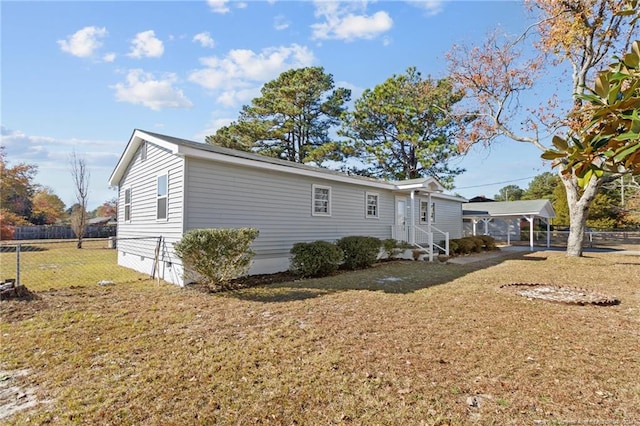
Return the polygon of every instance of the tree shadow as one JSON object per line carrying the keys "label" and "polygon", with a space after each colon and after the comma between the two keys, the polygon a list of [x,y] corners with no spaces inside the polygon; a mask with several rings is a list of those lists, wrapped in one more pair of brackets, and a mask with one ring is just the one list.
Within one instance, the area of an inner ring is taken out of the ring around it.
{"label": "tree shadow", "polygon": [[352,291],[378,291],[390,294],[407,294],[428,288],[448,283],[467,274],[514,259],[527,260],[546,260],[546,258],[525,257],[529,253],[516,252],[464,264],[457,264],[417,261],[403,261],[379,263],[368,269],[349,271],[342,271],[332,276],[320,278],[301,279],[293,281],[275,282],[225,293],[225,296],[252,301],[268,303],[275,303],[305,300],[341,292]]}

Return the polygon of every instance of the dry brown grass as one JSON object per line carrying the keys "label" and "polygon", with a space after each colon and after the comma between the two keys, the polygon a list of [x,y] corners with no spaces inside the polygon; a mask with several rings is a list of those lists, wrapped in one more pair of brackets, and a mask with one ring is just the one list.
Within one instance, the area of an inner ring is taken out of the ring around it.
{"label": "dry brown grass", "polygon": [[[29,302],[2,302],[1,368],[32,370],[30,375],[20,378],[24,386],[39,388],[39,399],[52,401],[4,420],[12,424],[51,423],[118,424],[470,424],[565,424],[578,421],[605,424],[639,424],[640,416],[640,257],[611,254],[588,254],[585,258],[569,259],[556,252],[515,254],[470,265],[449,265],[402,261],[327,278],[291,282],[216,294],[143,281],[107,287],[90,286],[39,293],[41,299]],[[537,282],[590,289],[618,297],[622,304],[608,307],[564,305],[523,298],[499,287],[511,282]]]}

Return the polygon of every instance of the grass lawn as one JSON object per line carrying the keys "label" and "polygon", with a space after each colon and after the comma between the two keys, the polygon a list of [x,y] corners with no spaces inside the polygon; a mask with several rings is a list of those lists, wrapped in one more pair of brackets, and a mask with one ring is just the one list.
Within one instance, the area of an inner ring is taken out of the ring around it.
{"label": "grass lawn", "polygon": [[[81,283],[69,280],[73,288],[28,285],[40,298],[29,302],[8,301],[0,303],[0,370],[30,370],[26,375],[11,380],[34,391],[42,404],[0,420],[10,424],[299,424],[463,425],[468,424],[640,424],[640,257],[607,253],[589,253],[583,258],[569,259],[560,252],[540,252],[531,254],[514,254],[467,265],[430,264],[423,262],[397,262],[321,279],[311,279],[213,294],[132,277],[107,288],[95,285],[102,275]],[[619,297],[620,305],[606,307],[567,305],[524,298],[499,286],[520,281],[580,287]]]}

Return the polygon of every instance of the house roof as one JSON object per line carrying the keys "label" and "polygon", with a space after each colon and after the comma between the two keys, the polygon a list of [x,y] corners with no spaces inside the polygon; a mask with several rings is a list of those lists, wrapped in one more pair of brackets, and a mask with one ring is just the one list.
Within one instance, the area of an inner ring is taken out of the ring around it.
{"label": "house roof", "polygon": [[[287,173],[307,175],[321,177],[325,179],[334,180],[394,190],[422,190],[428,192],[440,193],[445,189],[438,180],[432,177],[428,177],[403,181],[391,182],[355,175],[351,175],[341,172],[261,155],[188,140],[146,131],[135,129],[109,180],[110,186],[117,186],[123,178],[129,164],[133,159],[140,145],[145,141],[156,144],[168,150],[174,154],[186,157],[202,158],[240,165],[280,171]],[[437,194],[442,197],[464,201],[464,199],[449,195]]]}
{"label": "house roof", "polygon": [[548,218],[552,218],[556,216],[550,201],[545,199],[540,199],[536,200],[525,200],[498,202],[471,203],[463,206],[463,218],[496,217],[510,217],[533,216]]}
{"label": "house roof", "polygon": [[114,216],[103,216],[101,217],[97,217],[89,219],[87,222],[88,225],[93,225],[106,224],[111,221],[116,219],[116,217]]}

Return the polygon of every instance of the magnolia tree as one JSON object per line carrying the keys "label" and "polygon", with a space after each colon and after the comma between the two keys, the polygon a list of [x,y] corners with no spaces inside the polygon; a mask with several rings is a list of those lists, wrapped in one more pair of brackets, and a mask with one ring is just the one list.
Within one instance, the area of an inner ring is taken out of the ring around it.
{"label": "magnolia tree", "polygon": [[[594,109],[592,96],[603,94],[605,80],[597,74],[606,69],[611,58],[629,50],[637,27],[639,13],[637,0],[578,0],[569,2],[552,0],[527,0],[526,5],[537,21],[524,34],[515,40],[493,34],[480,46],[454,46],[448,57],[451,78],[468,94],[465,107],[455,112],[460,119],[472,116],[476,119],[468,123],[459,134],[459,147],[464,150],[475,144],[491,145],[496,140],[506,138],[518,143],[531,144],[559,165],[561,180],[565,188],[570,215],[570,231],[567,247],[567,256],[582,256],[585,224],[589,207],[602,185],[633,169],[625,156],[636,155],[634,150],[602,151],[618,158],[617,167],[601,167],[590,153],[605,146],[605,142],[597,137],[595,145],[589,143],[592,134],[599,124],[594,124],[599,118]],[[533,90],[539,78],[552,68],[561,68],[568,65],[570,76],[560,79],[556,83],[567,82],[564,99],[561,90],[539,105],[521,105],[522,94]],[[602,124],[611,134],[628,133],[610,124]],[[551,154],[547,143],[554,139],[556,154]],[[625,105],[624,114],[633,114],[633,105]],[[617,79],[616,70],[609,78]],[[625,84],[634,84],[631,79]]]}

